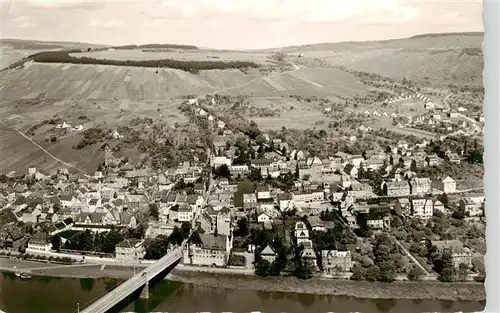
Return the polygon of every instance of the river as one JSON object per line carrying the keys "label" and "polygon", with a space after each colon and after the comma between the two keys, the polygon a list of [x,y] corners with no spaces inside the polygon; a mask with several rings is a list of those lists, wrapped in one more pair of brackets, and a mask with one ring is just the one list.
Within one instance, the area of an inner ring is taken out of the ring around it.
{"label": "river", "polygon": [[[131,300],[129,305],[119,312],[175,312],[184,313],[207,312],[236,312],[246,313],[256,311],[267,313],[286,313],[355,312],[385,313],[442,312],[478,312],[483,310],[485,302],[478,302],[427,300],[381,300],[361,299],[343,296],[323,296],[291,293],[232,290],[206,287],[199,285],[187,284],[165,280],[150,289],[150,300]],[[82,279],[47,277],[34,277],[29,280],[21,280],[12,273],[3,272],[0,276],[0,309],[8,313],[65,313],[76,312],[78,302],[81,308],[113,289],[123,281],[114,278]]]}

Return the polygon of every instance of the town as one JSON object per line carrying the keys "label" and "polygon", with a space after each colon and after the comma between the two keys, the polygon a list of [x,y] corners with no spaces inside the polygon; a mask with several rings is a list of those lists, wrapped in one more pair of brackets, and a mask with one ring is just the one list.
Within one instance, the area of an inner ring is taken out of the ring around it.
{"label": "town", "polygon": [[[116,150],[104,143],[105,161],[92,176],[63,166],[49,173],[35,167],[28,167],[25,173],[10,172],[0,176],[1,236],[2,256],[66,263],[112,260],[117,264],[137,264],[157,260],[185,239],[193,227],[195,232],[183,254],[180,266],[191,270],[218,271],[263,276],[291,275],[304,280],[313,277],[390,282],[397,280],[484,281],[485,225],[484,197],[482,183],[471,186],[467,183],[470,166],[482,166],[482,146],[475,136],[483,133],[484,115],[468,116],[462,107],[459,113],[425,102],[427,113],[408,119],[392,114],[393,124],[418,130],[442,129],[441,135],[433,140],[418,138],[377,141],[385,143],[373,146],[372,137],[384,137],[384,132],[361,126],[343,139],[350,151],[340,149],[327,155],[300,149],[289,142],[283,132],[261,132],[254,123],[239,128],[212,108],[220,98],[190,96],[179,107],[207,137],[202,153],[207,158],[193,157],[174,166],[160,158],[152,165],[142,161],[134,163],[116,155]],[[98,143],[88,138],[96,134],[112,141],[127,140],[120,129],[114,129],[105,137],[101,132],[78,125],[74,130],[84,133],[84,141],[77,148]],[[67,122],[53,126],[59,130],[72,127]],[[363,149],[362,141],[371,142],[371,149]],[[383,115],[362,111],[357,115]]]}

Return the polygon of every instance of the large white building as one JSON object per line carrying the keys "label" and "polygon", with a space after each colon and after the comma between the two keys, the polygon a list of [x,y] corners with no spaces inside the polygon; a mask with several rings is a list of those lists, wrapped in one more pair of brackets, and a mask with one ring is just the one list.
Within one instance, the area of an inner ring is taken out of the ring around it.
{"label": "large white building", "polygon": [[226,265],[227,263],[230,251],[230,245],[228,237],[223,235],[205,234],[200,234],[201,244],[192,244],[183,252],[183,263],[185,264],[203,266],[215,266],[222,267]]}
{"label": "large white building", "polygon": [[145,254],[144,240],[136,239],[126,239],[116,245],[116,254],[115,259],[122,261],[135,261],[143,258]]}
{"label": "large white building", "polygon": [[443,192],[449,194],[447,193],[452,193],[456,191],[456,181],[451,178],[451,177],[448,176],[441,181],[442,187]]}
{"label": "large white building", "polygon": [[38,233],[31,237],[28,242],[27,251],[36,252],[49,252],[52,248],[52,244],[49,240],[47,234],[43,233]]}

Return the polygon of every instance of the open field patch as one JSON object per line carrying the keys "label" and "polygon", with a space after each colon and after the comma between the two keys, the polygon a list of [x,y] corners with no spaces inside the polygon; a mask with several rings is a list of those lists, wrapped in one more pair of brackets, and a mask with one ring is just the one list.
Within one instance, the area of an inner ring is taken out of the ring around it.
{"label": "open field patch", "polygon": [[[50,171],[62,167],[67,167],[47,154],[34,144],[16,132],[0,124],[0,173],[6,173],[11,171],[26,172],[28,167],[33,166],[46,171]],[[43,138],[39,138],[35,137],[31,139],[37,143],[56,157],[63,161],[71,164],[89,174],[96,170],[99,164],[103,162],[104,152],[100,150],[98,146],[91,147],[81,150],[77,150],[73,149],[73,145],[77,143],[78,139],[76,137],[53,143],[44,142]]]}
{"label": "open field patch", "polygon": [[250,100],[251,105],[257,108],[263,108],[280,111],[279,116],[259,117],[251,117],[258,125],[260,129],[266,130],[281,129],[282,127],[302,129],[315,127],[318,121],[323,121],[327,119],[322,113],[318,111],[309,103],[286,97],[280,98],[282,97],[272,98],[254,98]]}
{"label": "open field patch", "polygon": [[83,57],[123,61],[143,61],[169,59],[181,61],[244,61],[253,62],[261,64],[265,64],[269,63],[268,58],[269,54],[264,52],[250,52],[228,51],[206,50],[195,50],[191,51],[170,49],[162,51],[158,51],[155,49],[140,49],[128,50],[116,49],[114,50],[108,50],[94,51],[79,53],[72,53],[71,55],[75,57]]}
{"label": "open field patch", "polygon": [[2,99],[9,99],[30,98],[34,94],[45,92],[49,98],[60,99],[94,99],[111,100],[117,98],[134,101],[155,100],[164,100],[189,94],[203,94],[248,82],[255,78],[257,74],[246,74],[239,70],[216,70],[204,71],[198,75],[171,69],[158,69],[158,75],[154,68],[125,67],[101,65],[87,65],[47,64],[34,63],[29,68],[10,70],[0,73],[0,85],[5,86],[2,92]]}
{"label": "open field patch", "polygon": [[282,127],[300,129],[306,129],[316,127],[318,127],[318,121],[325,121],[326,117],[319,112],[305,112],[300,115],[296,113],[298,112],[288,111],[283,113],[278,117],[257,117],[252,119],[258,124],[260,130],[278,130],[282,128]]}
{"label": "open field patch", "polygon": [[297,70],[270,75],[264,78],[257,78],[245,84],[225,90],[221,93],[226,93],[232,95],[245,94],[259,97],[288,95],[299,94],[303,96],[333,97],[340,96],[351,97],[355,95],[365,95],[369,90],[355,77],[349,73],[333,68],[302,68]]}

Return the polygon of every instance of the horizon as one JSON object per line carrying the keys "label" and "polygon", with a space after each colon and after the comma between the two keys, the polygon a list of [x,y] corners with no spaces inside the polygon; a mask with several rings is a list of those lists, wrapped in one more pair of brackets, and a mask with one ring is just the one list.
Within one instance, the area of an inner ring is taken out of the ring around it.
{"label": "horizon", "polygon": [[77,42],[99,45],[116,46],[134,44],[139,45],[160,42],[182,45],[193,45],[221,50],[259,50],[327,43],[381,41],[407,38],[421,34],[444,33],[484,32],[482,17],[482,1],[455,1],[453,7],[446,3],[434,3],[424,0],[415,1],[407,0],[353,0],[349,2],[312,0],[306,4],[297,0],[290,0],[285,3],[281,0],[269,0],[259,4],[249,0],[242,0],[238,2],[199,0],[140,2],[119,3],[111,0],[100,3],[88,1],[37,0],[27,3],[1,2],[3,27],[0,31],[0,38],[19,38],[23,40]]}
{"label": "horizon", "polygon": [[[204,47],[194,44],[181,44],[183,45],[188,45],[193,46],[201,50],[219,50],[223,51],[225,50],[229,51],[233,50],[238,51],[250,51],[282,49],[287,48],[319,45],[328,44],[356,43],[373,42],[380,42],[411,39],[415,37],[422,37],[455,36],[453,35],[460,36],[484,36],[484,31],[466,31],[464,32],[433,33],[414,34],[408,37],[396,38],[392,38],[381,40],[348,41],[326,42],[307,43],[299,45],[293,45],[277,47],[270,47],[259,49],[219,49],[211,47]],[[32,39],[28,38],[12,38],[0,38],[0,40],[25,41],[44,43],[71,43],[80,44],[99,45],[106,46],[110,48],[123,46],[134,45],[140,46],[143,45],[151,45],[155,44],[162,45],[182,45],[180,44],[174,43],[151,42],[140,44],[132,43],[117,45],[112,45],[104,43],[86,42],[81,42],[69,40],[70,41],[57,41]]]}

